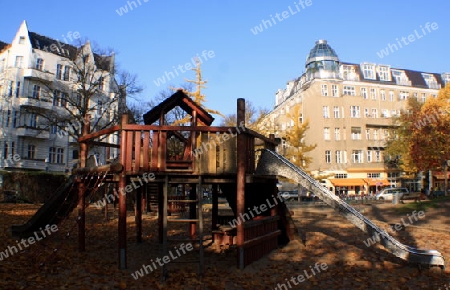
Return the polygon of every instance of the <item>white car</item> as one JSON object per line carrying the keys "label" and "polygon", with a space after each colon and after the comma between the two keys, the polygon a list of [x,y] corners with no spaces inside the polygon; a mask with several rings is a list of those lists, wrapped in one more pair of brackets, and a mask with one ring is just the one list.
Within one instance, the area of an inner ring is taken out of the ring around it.
{"label": "white car", "polygon": [[408,196],[409,194],[409,192],[407,188],[386,188],[376,195],[376,200],[393,200],[393,196],[394,194],[398,194],[399,196],[399,200],[401,200]]}

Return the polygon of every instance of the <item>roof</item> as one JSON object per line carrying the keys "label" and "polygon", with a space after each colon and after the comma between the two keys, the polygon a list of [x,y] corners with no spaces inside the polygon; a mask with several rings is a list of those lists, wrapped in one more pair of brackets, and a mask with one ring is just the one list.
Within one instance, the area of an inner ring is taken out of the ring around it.
{"label": "roof", "polygon": [[182,109],[187,113],[192,116],[194,110],[196,111],[198,120],[202,123],[208,126],[211,125],[214,119],[205,109],[196,103],[187,95],[181,90],[179,90],[172,95],[143,115],[145,125],[150,125],[154,123],[159,120],[160,116],[165,114],[173,109],[178,106]]}
{"label": "roof", "polygon": [[445,83],[442,78],[441,74],[435,73],[424,72],[406,69],[401,68],[397,68],[391,67],[390,69],[391,73],[390,78],[391,76],[391,81],[380,81],[378,73],[374,75],[376,75],[376,79],[365,79],[360,64],[351,63],[347,62],[340,62],[341,65],[350,65],[355,67],[355,72],[359,77],[359,82],[367,82],[384,84],[389,85],[396,85],[396,83],[392,77],[392,70],[399,70],[404,71],[410,82],[412,87],[423,88],[427,89],[429,88],[425,80],[422,75],[423,73],[430,74],[434,76],[438,84],[441,85],[441,88],[445,87]]}
{"label": "roof", "polygon": [[2,41],[0,41],[0,52],[10,45],[11,44],[6,43]]}
{"label": "roof", "polygon": [[[47,51],[63,57],[66,57],[72,60],[76,58],[79,51],[79,48],[73,45],[62,42],[30,31],[29,33],[29,37],[32,48]],[[103,56],[94,53],[94,59],[96,66],[100,69],[105,70],[109,70],[111,65],[112,57],[110,56]]]}
{"label": "roof", "polygon": [[306,62],[306,65],[313,61],[320,60],[330,60],[339,61],[338,57],[336,53],[332,47],[328,44],[326,40],[320,40],[316,41],[315,46],[311,49]]}

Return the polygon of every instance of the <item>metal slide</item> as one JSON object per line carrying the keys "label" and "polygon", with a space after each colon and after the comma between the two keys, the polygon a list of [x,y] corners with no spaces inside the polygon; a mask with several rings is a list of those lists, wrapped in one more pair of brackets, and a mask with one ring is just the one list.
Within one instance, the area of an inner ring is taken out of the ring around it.
{"label": "metal slide", "polygon": [[75,180],[74,176],[70,176],[66,182],[56,190],[52,196],[33,216],[28,222],[22,225],[13,225],[11,228],[12,237],[24,238],[32,236],[34,232],[40,230],[38,229],[43,228],[48,224],[57,224],[69,214],[77,204],[78,197],[77,192],[77,187],[73,185]]}
{"label": "metal slide", "polygon": [[419,249],[402,244],[359,212],[338,197],[309,175],[285,158],[277,153],[264,148],[255,173],[262,175],[279,175],[293,180],[317,195],[320,199],[333,208],[346,218],[357,227],[368,234],[372,237],[379,236],[379,243],[383,245],[386,249],[394,255],[410,263],[427,266],[438,266],[443,269],[445,266],[445,260],[442,254],[435,250],[427,250]]}

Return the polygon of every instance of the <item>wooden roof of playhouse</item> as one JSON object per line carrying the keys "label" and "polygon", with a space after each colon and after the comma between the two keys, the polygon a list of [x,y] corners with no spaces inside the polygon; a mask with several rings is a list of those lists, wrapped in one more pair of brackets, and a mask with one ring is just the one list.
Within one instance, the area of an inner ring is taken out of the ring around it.
{"label": "wooden roof of playhouse", "polygon": [[210,114],[202,107],[193,100],[186,94],[180,89],[179,90],[159,104],[143,115],[145,125],[150,125],[154,123],[159,120],[163,116],[173,109],[178,106],[182,109],[188,114],[192,116],[194,111],[196,112],[197,120],[202,125],[210,126],[214,120],[211,114]]}

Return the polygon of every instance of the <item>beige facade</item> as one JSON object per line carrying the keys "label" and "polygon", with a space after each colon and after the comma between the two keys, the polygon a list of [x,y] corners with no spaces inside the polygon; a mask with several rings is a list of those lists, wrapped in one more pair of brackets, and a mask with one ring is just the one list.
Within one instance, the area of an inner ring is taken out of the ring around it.
{"label": "beige facade", "polygon": [[[327,180],[322,182],[334,190],[338,188],[349,193],[376,192],[376,185],[407,186],[417,190],[421,181],[421,175],[412,180],[406,180],[398,169],[386,167],[385,161],[395,157],[385,155],[386,138],[395,132],[393,117],[398,116],[406,106],[408,98],[416,98],[422,102],[437,95],[440,88],[450,81],[450,73],[429,73],[393,68],[388,65],[369,63],[356,64],[340,62],[335,52],[324,40],[319,40],[311,51],[306,64],[306,72],[297,79],[288,82],[286,89],[279,90],[276,94],[276,106],[262,123],[267,130],[281,138],[284,131],[294,124],[286,115],[294,108],[300,109],[300,121],[309,120],[309,129],[306,134],[306,144],[318,144],[309,155],[314,159],[307,169],[316,177],[327,176]],[[290,145],[283,141],[278,151]]]}

